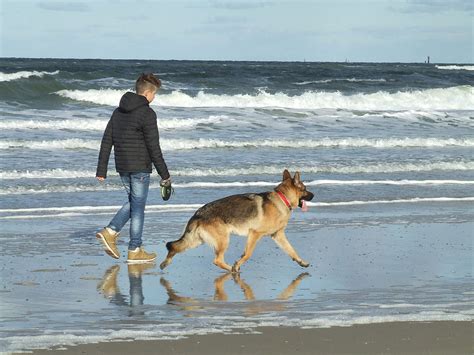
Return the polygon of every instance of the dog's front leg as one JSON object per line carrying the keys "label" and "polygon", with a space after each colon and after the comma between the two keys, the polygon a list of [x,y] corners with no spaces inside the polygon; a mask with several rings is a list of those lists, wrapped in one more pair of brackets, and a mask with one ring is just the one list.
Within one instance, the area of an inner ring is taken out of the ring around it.
{"label": "dog's front leg", "polygon": [[295,291],[300,283],[305,277],[309,276],[309,273],[305,272],[303,273],[302,273],[289,284],[286,289],[281,292],[277,299],[282,300],[287,300],[292,297]]}
{"label": "dog's front leg", "polygon": [[272,238],[280,248],[284,251],[295,261],[301,266],[304,267],[308,267],[310,264],[300,258],[299,256],[288,240],[284,232],[283,228],[272,235]]}

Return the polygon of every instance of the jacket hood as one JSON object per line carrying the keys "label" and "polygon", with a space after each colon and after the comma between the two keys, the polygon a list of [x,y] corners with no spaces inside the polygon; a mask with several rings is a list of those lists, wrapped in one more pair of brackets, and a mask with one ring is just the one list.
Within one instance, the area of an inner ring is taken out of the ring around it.
{"label": "jacket hood", "polygon": [[142,106],[148,106],[149,104],[148,100],[143,96],[130,92],[126,92],[122,97],[119,106],[120,109],[125,112],[130,112]]}

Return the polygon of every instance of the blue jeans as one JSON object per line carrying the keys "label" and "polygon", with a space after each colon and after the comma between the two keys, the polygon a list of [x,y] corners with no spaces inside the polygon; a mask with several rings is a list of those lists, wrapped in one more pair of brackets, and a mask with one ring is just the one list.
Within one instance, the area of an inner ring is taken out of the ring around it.
{"label": "blue jeans", "polygon": [[129,250],[133,250],[142,245],[142,236],[144,221],[144,212],[149,189],[150,177],[150,173],[139,172],[135,173],[120,173],[120,176],[128,196],[128,201],[124,204],[111,221],[108,226],[108,227],[117,232],[120,232],[129,219],[131,219],[130,228],[130,233]]}

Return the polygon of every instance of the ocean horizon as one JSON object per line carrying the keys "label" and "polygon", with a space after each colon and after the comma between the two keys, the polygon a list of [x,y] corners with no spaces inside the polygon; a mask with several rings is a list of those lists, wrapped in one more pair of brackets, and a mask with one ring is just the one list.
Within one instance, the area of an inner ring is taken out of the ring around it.
{"label": "ocean horizon", "polygon": [[269,63],[303,63],[322,64],[327,63],[342,64],[346,63],[371,64],[412,64],[435,65],[460,65],[465,66],[474,65],[474,62],[439,61],[434,61],[430,60],[430,64],[426,62],[426,58],[422,58],[418,61],[351,61],[347,59],[338,61],[316,60],[307,60],[304,58],[300,60],[283,60],[261,59],[242,59],[237,60],[233,59],[184,59],[170,58],[166,59],[134,58],[102,58],[60,57],[26,57],[4,56],[0,56],[0,59],[11,60],[72,60],[95,61],[105,60],[112,61],[135,61],[172,62],[232,62],[239,63],[237,62],[246,63],[258,62]]}

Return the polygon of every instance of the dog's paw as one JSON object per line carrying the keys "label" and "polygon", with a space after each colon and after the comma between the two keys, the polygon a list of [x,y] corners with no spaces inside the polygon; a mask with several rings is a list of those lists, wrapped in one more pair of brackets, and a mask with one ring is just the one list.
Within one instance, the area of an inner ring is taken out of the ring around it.
{"label": "dog's paw", "polygon": [[307,272],[302,272],[302,273],[298,275],[298,277],[294,280],[302,280],[307,277],[311,275]]}
{"label": "dog's paw", "polygon": [[299,263],[298,264],[301,266],[306,268],[310,266],[310,264],[302,260],[297,262]]}
{"label": "dog's paw", "polygon": [[160,269],[162,270],[166,268],[170,263],[170,262],[166,260],[164,261],[160,264]]}
{"label": "dog's paw", "polygon": [[240,272],[240,267],[238,265],[234,264],[232,267],[231,272],[234,274],[236,274]]}

